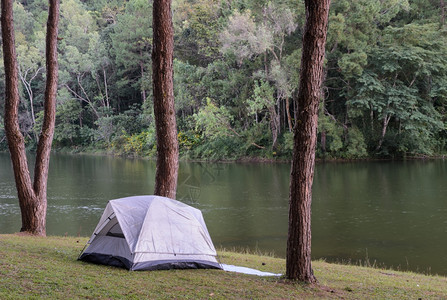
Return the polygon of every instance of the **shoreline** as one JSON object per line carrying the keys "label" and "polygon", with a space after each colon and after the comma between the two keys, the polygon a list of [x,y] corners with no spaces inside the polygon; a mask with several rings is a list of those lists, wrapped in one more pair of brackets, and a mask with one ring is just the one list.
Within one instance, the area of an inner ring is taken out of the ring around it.
{"label": "shoreline", "polygon": [[[376,158],[372,157],[355,159],[337,158],[315,158],[315,163],[351,163],[360,162],[401,161],[419,161],[442,160],[447,159],[447,154],[437,154],[439,155],[427,156],[425,155],[409,156],[397,158]],[[289,164],[293,161],[288,158],[280,157],[276,158],[260,157],[250,157],[248,156],[235,159],[192,159],[184,155],[179,155],[179,162],[194,162],[217,163],[238,163],[272,164],[276,163],[285,164]],[[59,149],[52,149],[52,153],[58,154],[77,155],[105,156],[129,159],[156,160],[156,157],[139,156],[129,155],[123,155],[106,151],[96,151],[98,150],[86,151],[84,149],[80,151],[74,150],[66,151]],[[4,153],[8,153],[7,149],[6,151],[0,151]]]}
{"label": "shoreline", "polygon": [[[203,159],[195,158],[193,159],[189,158],[187,154],[182,154],[178,157],[180,162],[192,162],[215,163],[221,163],[225,164],[227,163],[256,164],[289,164],[292,162],[291,158],[283,157],[280,156],[271,158],[267,157],[246,156],[234,159]],[[345,163],[368,162],[376,162],[387,161],[391,162],[396,161],[396,162],[403,161],[419,161],[442,160],[447,159],[447,154],[437,154],[432,156],[422,155],[417,155],[394,158],[389,158],[371,157],[351,159],[343,158],[327,158],[315,157],[315,163]],[[89,149],[53,148],[51,151],[52,154],[79,155],[104,156],[128,159],[154,160],[155,162],[156,157],[132,155],[125,155],[105,150],[93,149]],[[9,150],[5,149],[0,151],[0,153],[5,153],[9,154]],[[27,153],[36,153],[33,151],[27,151]]]}

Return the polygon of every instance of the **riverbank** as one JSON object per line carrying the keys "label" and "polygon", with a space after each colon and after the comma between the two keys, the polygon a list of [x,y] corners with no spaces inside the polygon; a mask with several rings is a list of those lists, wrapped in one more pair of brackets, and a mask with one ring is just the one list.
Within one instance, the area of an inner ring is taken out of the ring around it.
{"label": "riverbank", "polygon": [[[273,154],[268,157],[266,156],[245,156],[234,158],[192,158],[186,153],[181,153],[179,159],[180,161],[193,162],[197,162],[240,163],[291,163],[291,155],[279,155]],[[374,157],[352,158],[330,157],[316,157],[316,163],[323,163],[327,162],[334,163],[343,163],[373,161],[402,161],[409,160],[407,161],[416,160],[443,160],[447,158],[447,154],[421,155],[414,154],[401,157]],[[83,147],[79,148],[53,148],[54,153],[77,155],[109,156],[135,159],[156,160],[156,156],[144,156],[131,154],[117,153],[110,150],[89,148],[87,147]]]}
{"label": "riverbank", "polygon": [[[235,158],[193,158],[186,153],[180,153],[179,160],[185,162],[196,162],[219,163],[264,163],[268,164],[273,163],[282,163],[291,164],[291,155],[282,155],[258,156],[243,156]],[[436,154],[432,155],[410,155],[403,157],[374,157],[352,158],[330,157],[316,157],[316,163],[341,163],[364,162],[389,161],[409,161],[416,160],[420,161],[439,160],[443,160],[447,159],[447,154]],[[59,148],[53,147],[52,152],[58,154],[79,155],[104,156],[117,157],[131,159],[156,160],[155,152],[153,156],[119,153],[112,150],[91,148],[92,147],[77,147],[73,148],[65,147]],[[0,153],[10,153],[5,149],[1,149]],[[32,150],[30,153],[34,153]]]}
{"label": "riverbank", "polygon": [[[282,156],[280,157],[274,156],[270,157],[254,156],[246,156],[235,158],[219,158],[221,159],[193,158],[188,155],[184,153],[180,153],[179,158],[180,161],[193,162],[207,162],[230,163],[235,163],[233,162],[242,163],[291,163],[291,157],[286,157]],[[126,158],[131,159],[156,160],[156,156],[146,156],[131,154],[117,153],[110,150],[106,150],[86,148],[59,148],[51,150],[54,153],[76,155],[108,156]]]}
{"label": "riverbank", "polygon": [[[118,299],[122,298],[141,299],[166,299],[179,298],[202,299],[313,299],[317,298],[370,299],[439,299],[447,297],[447,277],[429,276],[406,272],[334,264],[318,261],[313,262],[313,269],[320,283],[311,286],[288,282],[282,278],[270,277],[260,277],[216,270],[183,270],[140,272],[131,272],[118,268],[95,265],[76,261],[88,238],[64,237],[55,236],[44,238],[8,234],[0,236],[0,299],[42,298],[49,299],[102,299]],[[285,259],[230,252],[222,250],[219,254],[222,263],[248,267],[275,273],[285,273]]]}

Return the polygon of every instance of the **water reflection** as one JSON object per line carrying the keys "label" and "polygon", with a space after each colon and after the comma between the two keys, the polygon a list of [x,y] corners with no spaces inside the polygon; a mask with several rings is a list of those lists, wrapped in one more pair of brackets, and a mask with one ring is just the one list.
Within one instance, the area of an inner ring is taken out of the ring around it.
{"label": "water reflection", "polygon": [[[444,254],[447,244],[447,187],[444,179],[447,173],[447,163],[443,161],[412,161],[406,162],[336,163],[317,165],[314,185],[313,216],[313,258],[325,257],[330,261],[352,260],[364,260],[401,268],[447,274],[447,258]],[[216,246],[254,248],[284,256],[286,246],[289,173],[289,164],[242,164],[180,163],[178,199],[202,210],[210,233]],[[54,155],[51,161],[48,191],[48,211],[47,232],[53,235],[90,235],[108,200],[133,195],[152,194],[155,177],[155,162],[99,156],[84,156]],[[20,216],[9,158],[7,154],[0,154],[0,233],[16,232],[20,227]]]}

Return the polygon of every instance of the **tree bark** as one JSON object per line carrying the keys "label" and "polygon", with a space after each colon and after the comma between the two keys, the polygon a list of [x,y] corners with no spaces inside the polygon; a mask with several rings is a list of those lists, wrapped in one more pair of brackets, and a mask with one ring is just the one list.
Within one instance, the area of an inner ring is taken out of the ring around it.
{"label": "tree bark", "polygon": [[306,14],[306,22],[303,39],[303,49],[301,62],[300,83],[298,93],[298,104],[299,110],[294,130],[294,147],[291,171],[289,221],[286,262],[286,275],[288,279],[312,283],[316,282],[311,265],[311,211],[312,187],[314,172],[319,102],[321,97],[321,86],[323,78],[323,64],[325,53],[325,48],[330,0],[315,1],[311,0],[305,0]]}
{"label": "tree bark", "polygon": [[49,160],[54,129],[57,86],[57,28],[59,16],[59,0],[50,0],[49,15],[47,24],[46,55],[47,80],[46,84],[44,110],[44,121],[38,144],[33,184],[31,179],[26,156],[24,139],[19,127],[18,118],[18,109],[20,101],[18,89],[18,69],[14,38],[13,13],[13,0],[1,0],[2,13],[1,18],[5,70],[5,130],[12,162],[22,219],[22,226],[21,231],[36,235],[46,236],[46,215],[47,201],[46,196]]}
{"label": "tree bark", "polygon": [[56,114],[56,106],[58,79],[58,64],[57,41],[58,32],[59,10],[59,0],[49,0],[49,14],[47,23],[46,46],[46,85],[44,99],[44,116],[42,129],[39,137],[39,141],[37,149],[35,170],[34,175],[34,186],[37,196],[46,200],[47,183],[50,155],[55,126]]}
{"label": "tree bark", "polygon": [[157,157],[155,187],[154,194],[175,199],[176,195],[178,168],[178,146],[173,86],[173,28],[171,15],[171,0],[154,0],[153,5],[153,50],[152,54],[153,76],[154,110],[157,140]]}

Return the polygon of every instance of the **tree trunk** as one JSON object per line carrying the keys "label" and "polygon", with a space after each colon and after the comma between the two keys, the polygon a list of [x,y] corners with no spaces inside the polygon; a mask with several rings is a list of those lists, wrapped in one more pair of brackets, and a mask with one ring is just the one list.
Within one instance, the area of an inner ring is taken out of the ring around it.
{"label": "tree trunk", "polygon": [[277,142],[278,136],[280,132],[280,116],[276,111],[275,105],[273,103],[273,105],[268,107],[268,108],[270,115],[270,126],[272,133],[272,150],[276,150],[277,146]]}
{"label": "tree trunk", "polygon": [[[385,114],[383,121],[381,134],[378,144],[378,146],[376,147],[376,151],[378,151],[381,149],[383,142],[384,141],[387,130],[388,125],[391,118],[391,115]],[[389,107],[388,105],[387,108]]]}
{"label": "tree trunk", "polygon": [[[144,87],[144,64],[142,60],[140,60],[139,65],[140,65],[141,81],[141,86],[142,102],[145,103],[146,101],[146,91]],[[140,52],[140,57],[143,57],[143,55],[141,51]]]}
{"label": "tree trunk", "polygon": [[102,67],[103,73],[104,86],[105,92],[105,96],[106,106],[108,110],[110,108],[110,104],[108,90],[107,76],[106,71],[104,67]]}
{"label": "tree trunk", "polygon": [[[321,149],[323,156],[323,158],[325,158],[326,152],[326,141],[327,133],[324,127],[320,133],[321,136],[320,141]],[[325,113],[325,105],[326,105],[324,97],[322,97],[321,110],[321,115],[324,115]],[[325,70],[325,77],[323,78],[326,78],[327,70]],[[324,82],[324,79],[323,80]]]}
{"label": "tree trunk", "polygon": [[153,5],[153,50],[152,54],[153,76],[154,110],[157,139],[157,157],[155,185],[155,194],[175,199],[176,195],[178,168],[178,146],[175,109],[174,104],[173,81],[173,28],[171,16],[171,0],[154,0]]}
{"label": "tree trunk", "polygon": [[37,149],[34,177],[34,188],[38,197],[46,200],[47,183],[50,155],[54,132],[56,116],[56,104],[58,81],[58,65],[57,40],[58,32],[59,10],[59,0],[49,0],[49,14],[47,23],[46,46],[46,82],[44,104],[44,116],[42,129],[39,137],[39,141]]}
{"label": "tree trunk", "polygon": [[322,131],[321,132],[321,141],[320,139],[321,146],[321,150],[324,156],[326,155],[326,131],[324,130]]}
{"label": "tree trunk", "polygon": [[290,107],[289,98],[290,97],[286,96],[286,108],[287,118],[289,130],[289,132],[292,132],[293,128],[292,121],[291,113],[290,112]]}
{"label": "tree trunk", "polygon": [[300,77],[300,83],[298,93],[298,104],[299,110],[294,130],[294,147],[291,172],[290,193],[289,226],[287,246],[286,275],[288,279],[297,280],[310,283],[316,282],[311,265],[311,211],[312,187],[314,171],[319,101],[321,97],[321,87],[323,75],[323,66],[330,0],[317,1],[305,0],[306,14],[306,25],[304,30]]}
{"label": "tree trunk", "polygon": [[9,0],[1,0],[2,13],[1,18],[5,74],[5,129],[13,167],[22,219],[22,226],[21,231],[36,235],[46,236],[46,211],[47,205],[46,192],[51,145],[54,131],[56,97],[57,91],[57,27],[59,16],[59,0],[50,0],[48,23],[47,22],[46,56],[47,80],[46,84],[44,110],[44,121],[38,144],[34,177],[34,184],[32,184],[26,156],[24,138],[20,131],[18,120],[18,112],[19,102],[17,62],[14,40],[13,11],[13,2]]}

